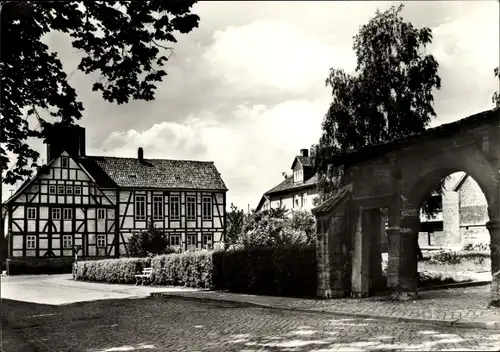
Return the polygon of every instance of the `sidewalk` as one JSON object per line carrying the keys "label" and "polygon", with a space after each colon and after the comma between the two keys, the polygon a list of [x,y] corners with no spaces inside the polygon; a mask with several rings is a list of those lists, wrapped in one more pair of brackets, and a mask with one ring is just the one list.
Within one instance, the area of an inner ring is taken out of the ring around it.
{"label": "sidewalk", "polygon": [[396,302],[392,301],[387,297],[373,297],[362,299],[352,299],[348,298],[340,299],[322,300],[252,295],[210,291],[178,292],[162,292],[152,293],[153,296],[170,297],[189,299],[224,301],[254,305],[268,308],[332,314],[384,320],[410,321],[416,323],[422,323],[434,325],[443,325],[467,328],[474,328],[500,330],[500,309],[486,307],[490,290],[490,285],[437,290],[419,292],[419,297],[416,301]]}

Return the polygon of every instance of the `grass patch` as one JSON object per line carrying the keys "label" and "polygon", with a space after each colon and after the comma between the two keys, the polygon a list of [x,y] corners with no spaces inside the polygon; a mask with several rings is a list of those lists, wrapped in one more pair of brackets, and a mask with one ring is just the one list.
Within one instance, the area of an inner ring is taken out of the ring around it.
{"label": "grass patch", "polygon": [[[491,272],[491,261],[489,252],[474,250],[470,251],[443,251],[430,254],[424,252],[424,259],[418,262],[418,287],[425,287],[464,282],[491,280],[491,277],[487,274]],[[384,256],[382,262],[382,268],[385,274],[387,267],[387,256]]]}

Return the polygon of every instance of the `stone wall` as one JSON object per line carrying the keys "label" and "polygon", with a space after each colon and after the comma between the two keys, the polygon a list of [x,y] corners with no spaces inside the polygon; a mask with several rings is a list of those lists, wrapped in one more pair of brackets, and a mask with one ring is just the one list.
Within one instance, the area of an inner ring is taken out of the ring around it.
{"label": "stone wall", "polygon": [[460,233],[461,242],[462,246],[468,244],[490,243],[490,237],[489,232],[486,227],[486,223],[489,221],[487,200],[479,186],[471,177],[467,177],[457,193],[459,193]]}

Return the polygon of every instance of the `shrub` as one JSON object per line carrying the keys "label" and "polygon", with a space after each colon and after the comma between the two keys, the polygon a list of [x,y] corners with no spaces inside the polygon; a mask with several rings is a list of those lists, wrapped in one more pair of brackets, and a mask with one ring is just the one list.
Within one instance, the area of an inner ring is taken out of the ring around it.
{"label": "shrub", "polygon": [[452,264],[452,265],[461,263],[463,257],[459,255],[455,252],[439,252],[438,254],[432,255],[429,261],[429,263],[435,263]]}
{"label": "shrub", "polygon": [[148,228],[144,231],[132,235],[127,245],[131,257],[143,258],[144,257],[150,257],[154,255],[166,254],[176,252],[169,247],[169,240],[168,235],[161,230],[162,229],[155,228],[153,222],[149,220],[148,224]]}
{"label": "shrub", "polygon": [[315,296],[317,284],[316,279],[316,255],[314,246],[291,245],[289,246],[281,246],[261,248],[249,248],[231,251],[219,252],[214,252],[214,276],[213,281],[215,289],[244,293],[285,296],[296,296],[300,297]]}
{"label": "shrub", "polygon": [[159,285],[165,285],[184,286],[196,288],[212,288],[213,266],[212,251],[202,250],[201,251],[164,255],[154,257],[151,262],[152,272],[152,282]]}
{"label": "shrub", "polygon": [[469,243],[465,245],[464,244],[463,250],[466,251],[489,251],[490,249],[490,245],[487,243],[479,243],[475,244]]}
{"label": "shrub", "polygon": [[315,218],[310,211],[304,210],[299,210],[297,211],[292,211],[291,226],[292,230],[304,233],[305,239],[306,244],[310,244],[314,243],[316,232]]}
{"label": "shrub", "polygon": [[237,244],[241,247],[246,248],[251,248],[296,245],[300,244],[307,245],[313,241],[315,231],[314,226],[314,217],[306,212],[296,212],[292,213],[292,218],[287,217],[288,211],[284,208],[275,208],[258,212],[254,212],[246,216],[244,222],[241,232],[238,238]]}
{"label": "shrub", "polygon": [[80,261],[74,264],[73,273],[75,280],[93,281],[110,283],[127,284],[135,283],[135,275],[142,272],[143,268],[151,266],[151,258],[121,258],[119,259],[110,259],[91,261]]}

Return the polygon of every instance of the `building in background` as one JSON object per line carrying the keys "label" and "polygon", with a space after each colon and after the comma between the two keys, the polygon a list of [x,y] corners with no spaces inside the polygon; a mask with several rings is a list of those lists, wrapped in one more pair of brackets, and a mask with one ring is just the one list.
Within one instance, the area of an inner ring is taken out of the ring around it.
{"label": "building in background", "polygon": [[434,218],[429,218],[421,213],[421,230],[419,234],[419,244],[421,248],[430,247],[450,247],[461,248],[468,244],[490,244],[490,236],[486,226],[488,220],[487,201],[477,182],[470,176],[462,172],[458,172],[451,175],[449,179],[445,182],[445,189],[442,195],[432,195],[442,204],[441,209]]}
{"label": "building in background", "polygon": [[285,175],[285,180],[265,193],[262,197],[255,211],[266,210],[272,208],[284,207],[288,210],[309,210],[314,207],[313,200],[318,195],[317,186],[317,177],[313,169],[312,161],[308,154],[308,149],[302,149],[299,154],[294,159],[291,166],[292,172],[291,176]]}
{"label": "building in background", "polygon": [[222,240],[225,231],[226,187],[213,162],[157,159],[146,159],[140,147],[136,158],[125,158],[101,156],[87,156],[85,152],[85,129],[77,126],[59,128],[47,145],[47,165],[40,167],[35,176],[24,183],[6,203],[8,218],[7,225],[9,236],[9,258],[20,260],[24,259],[32,261],[37,258],[72,258],[76,252],[79,257],[116,257],[128,255],[127,242],[132,234],[146,229],[148,221],[153,221],[154,225],[168,234],[171,247],[180,250],[211,247]]}

